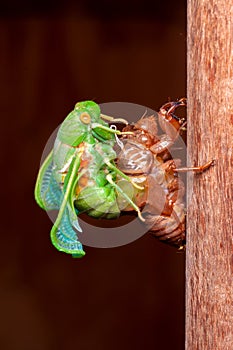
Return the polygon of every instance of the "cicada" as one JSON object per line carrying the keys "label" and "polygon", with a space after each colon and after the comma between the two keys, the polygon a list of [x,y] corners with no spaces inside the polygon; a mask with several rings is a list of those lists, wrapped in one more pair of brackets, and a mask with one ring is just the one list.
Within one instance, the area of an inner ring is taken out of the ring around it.
{"label": "cicada", "polygon": [[[124,127],[122,131],[130,133],[121,137],[123,145],[118,155],[117,164],[118,169],[126,174],[136,182],[144,186],[144,191],[134,189],[133,201],[139,208],[143,208],[143,216],[149,232],[163,241],[181,249],[185,246],[185,212],[184,195],[185,189],[183,181],[178,175],[179,172],[193,171],[202,172],[214,163],[212,160],[201,166],[179,168],[180,160],[172,157],[170,150],[179,136],[181,130],[185,129],[186,120],[175,115],[175,110],[181,106],[186,106],[186,99],[183,98],[177,101],[164,104],[156,114],[148,116],[145,115],[135,123]],[[124,210],[133,211],[132,207],[129,205]],[[163,132],[160,136],[158,131],[159,125]]]}
{"label": "cicada", "polygon": [[127,135],[129,132],[122,132],[111,126],[104,120],[110,121],[115,123],[120,122],[127,124],[127,121],[123,119],[114,119],[101,113],[100,108],[94,101],[87,101],[77,103],[74,109],[66,118],[61,125],[57,134],[53,149],[49,154],[40,168],[35,187],[35,198],[39,206],[46,211],[53,210],[58,210],[58,214],[51,231],[51,239],[54,246],[60,251],[70,254],[74,257],[78,258],[85,255],[82,245],[78,238],[77,232],[83,232],[78,221],[78,214],[85,212],[90,216],[98,218],[117,218],[120,214],[119,200],[117,201],[118,194],[132,206],[142,220],[140,210],[137,206],[121,188],[117,183],[116,178],[131,182],[136,189],[140,187],[129,177],[116,167],[115,163],[116,153],[113,148],[116,140],[115,135]]}

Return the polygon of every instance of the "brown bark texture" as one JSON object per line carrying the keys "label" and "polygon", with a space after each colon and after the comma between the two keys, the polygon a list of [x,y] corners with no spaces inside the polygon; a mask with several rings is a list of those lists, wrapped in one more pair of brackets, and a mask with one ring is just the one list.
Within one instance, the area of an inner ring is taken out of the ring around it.
{"label": "brown bark texture", "polygon": [[202,174],[195,175],[188,178],[187,195],[187,222],[186,293],[186,350],[233,350],[233,197],[233,54],[233,2],[224,0],[188,0],[187,53],[187,70],[188,80],[187,84],[188,110],[188,147],[189,163],[194,164],[202,164],[212,159],[216,160],[215,165]]}

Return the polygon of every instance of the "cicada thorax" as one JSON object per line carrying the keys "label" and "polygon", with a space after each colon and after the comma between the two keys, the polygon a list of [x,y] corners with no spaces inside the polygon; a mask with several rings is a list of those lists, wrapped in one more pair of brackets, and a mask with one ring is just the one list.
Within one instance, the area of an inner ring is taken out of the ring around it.
{"label": "cicada thorax", "polygon": [[107,175],[111,172],[113,180],[116,180],[116,176],[105,162],[113,160],[116,156],[111,144],[104,144],[96,141],[95,144],[83,143],[84,150],[81,156],[81,160],[79,169],[77,185],[75,190],[76,196],[74,204],[79,213],[85,213],[92,217],[99,218],[115,218],[119,216],[120,210],[117,204],[115,190],[107,180]]}
{"label": "cicada thorax", "polygon": [[[173,160],[167,146],[171,144],[171,135],[158,135],[158,115],[146,117],[142,117],[138,122],[133,125],[129,125],[122,130],[132,131],[134,135],[127,135],[122,137],[123,146],[118,154],[117,165],[121,171],[125,172],[129,176],[135,179],[143,179],[144,191],[134,189],[133,199],[138,206],[142,209],[143,215],[148,231],[165,242],[178,247],[183,247],[185,239],[185,211],[183,199],[184,193],[184,185],[182,181],[178,176],[176,170],[179,160]],[[129,205],[123,210],[133,210]]]}
{"label": "cicada thorax", "polygon": [[116,181],[116,175],[108,165],[109,162],[113,162],[116,156],[113,146],[115,142],[115,138],[114,134],[107,123],[101,119],[100,110],[99,106],[91,101],[87,101],[76,104],[75,109],[69,114],[60,127],[54,146],[53,155],[53,170],[55,179],[62,189],[65,183],[67,175],[75,157],[79,158],[80,162],[76,176],[74,188],[74,206],[76,207],[77,213],[84,212],[90,216],[110,218],[119,216],[120,211],[117,204],[115,190],[106,178],[108,174],[111,174],[111,180]]}

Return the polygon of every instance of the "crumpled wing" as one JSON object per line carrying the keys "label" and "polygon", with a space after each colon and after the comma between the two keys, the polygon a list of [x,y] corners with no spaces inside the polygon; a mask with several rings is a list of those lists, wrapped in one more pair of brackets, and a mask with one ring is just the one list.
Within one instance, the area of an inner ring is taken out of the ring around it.
{"label": "crumpled wing", "polygon": [[78,240],[77,233],[74,229],[72,224],[71,221],[72,214],[70,212],[71,210],[68,204],[63,214],[60,222],[58,228],[54,225],[51,231],[51,239],[54,246],[60,251],[64,252],[68,254],[72,254],[72,256],[76,258],[80,258],[85,255],[82,245]]}
{"label": "crumpled wing", "polygon": [[74,193],[77,181],[78,175],[78,171],[80,164],[80,159],[79,154],[75,153],[64,182],[62,193],[62,200],[57,218],[53,226],[50,234],[53,245],[60,251],[70,254],[74,257],[80,258],[86,254],[83,250],[82,245],[78,240],[77,233],[75,229],[82,233],[82,230],[78,223],[77,214],[74,208],[73,202],[74,200]]}
{"label": "crumpled wing", "polygon": [[52,210],[57,210],[60,208],[62,196],[62,190],[57,182],[54,177],[53,170],[53,151],[51,151],[45,160],[39,171],[36,183],[35,190],[35,197],[36,201],[41,208],[47,211]]}

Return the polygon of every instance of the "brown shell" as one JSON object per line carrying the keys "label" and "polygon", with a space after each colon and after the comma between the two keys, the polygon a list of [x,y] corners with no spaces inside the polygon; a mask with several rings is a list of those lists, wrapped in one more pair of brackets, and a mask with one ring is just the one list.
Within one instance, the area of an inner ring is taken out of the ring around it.
{"label": "brown shell", "polygon": [[118,156],[118,161],[117,163],[120,170],[127,174],[136,175],[147,173],[149,172],[152,166],[153,162],[153,157],[152,153],[148,150],[141,144],[137,142],[129,140],[125,144],[123,150],[122,149]]}
{"label": "brown shell", "polygon": [[[157,121],[154,116],[142,117],[135,125],[128,125],[122,130],[134,132],[134,135],[124,135],[122,139],[124,143],[124,147],[118,155],[117,165],[120,170],[132,177],[143,175],[146,177],[146,184],[142,201],[137,201],[137,205],[143,209],[143,216],[149,232],[162,241],[170,244],[176,247],[182,248],[185,243],[185,211],[183,198],[184,194],[184,185],[181,179],[177,175],[176,168],[180,161],[179,159],[174,160],[166,148],[166,140],[165,136],[159,137],[158,132]],[[169,128],[169,120],[166,119],[163,126],[165,130]],[[174,140],[169,140],[169,146],[173,143],[176,137],[173,134]],[[169,139],[171,134],[170,129],[168,133]],[[178,128],[176,124],[176,133]],[[133,209],[128,207],[127,210]],[[163,149],[162,153],[159,149]],[[160,113],[160,120],[162,113]]]}

